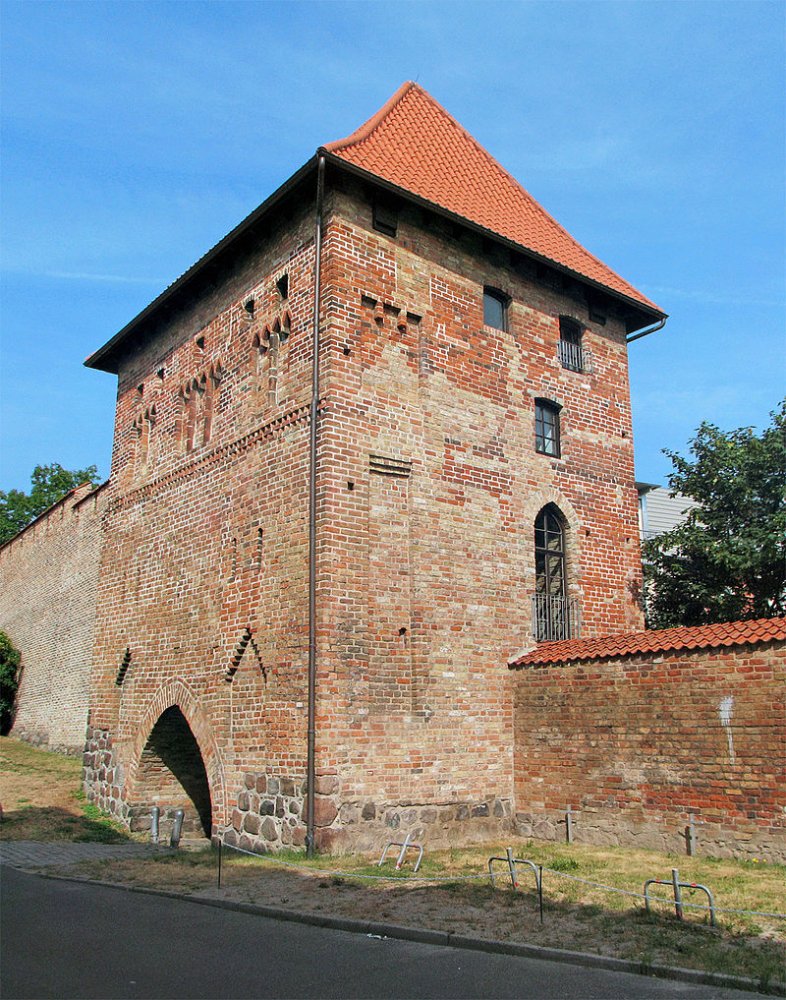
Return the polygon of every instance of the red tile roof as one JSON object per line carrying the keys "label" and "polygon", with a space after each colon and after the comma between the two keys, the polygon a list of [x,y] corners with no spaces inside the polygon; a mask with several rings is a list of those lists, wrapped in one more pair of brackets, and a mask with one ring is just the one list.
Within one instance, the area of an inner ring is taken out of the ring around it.
{"label": "red tile roof", "polygon": [[348,138],[325,145],[325,152],[478,225],[662,315],[661,309],[576,242],[448,112],[416,83],[408,82],[371,118]]}
{"label": "red tile roof", "polygon": [[510,662],[509,668],[616,658],[645,653],[715,648],[780,640],[786,640],[786,617],[753,620],[729,622],[702,626],[643,631],[584,640],[580,639],[541,643],[532,651]]}

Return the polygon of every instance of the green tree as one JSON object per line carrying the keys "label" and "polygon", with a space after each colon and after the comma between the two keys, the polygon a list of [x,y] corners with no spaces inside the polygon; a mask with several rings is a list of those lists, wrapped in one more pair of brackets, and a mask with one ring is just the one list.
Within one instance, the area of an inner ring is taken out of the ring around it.
{"label": "green tree", "polygon": [[6,632],[0,631],[0,734],[5,735],[10,728],[13,719],[15,699],[18,684],[20,657],[19,651],[14,648]]}
{"label": "green tree", "polygon": [[644,543],[646,613],[648,628],[660,628],[783,615],[786,611],[786,399],[771,416],[773,422],[759,436],[749,427],[726,432],[711,424],[703,422],[691,443],[692,460],[665,449],[675,471],[668,477],[670,490],[692,498],[699,506],[690,510],[683,524]]}
{"label": "green tree", "polygon": [[0,491],[0,544],[6,543],[33,520],[63,497],[68,491],[81,484],[89,482],[95,485],[98,481],[97,467],[92,465],[82,470],[70,471],[55,463],[47,466],[37,465],[31,476],[31,489],[28,494],[18,490]]}

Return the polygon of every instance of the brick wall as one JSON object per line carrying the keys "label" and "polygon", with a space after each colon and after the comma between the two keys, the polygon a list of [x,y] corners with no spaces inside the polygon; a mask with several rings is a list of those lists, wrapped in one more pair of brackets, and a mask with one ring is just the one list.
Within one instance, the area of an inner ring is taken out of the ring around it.
{"label": "brick wall", "polygon": [[[530,600],[535,584],[534,520],[545,503],[555,502],[567,518],[569,593],[581,601],[586,635],[641,627],[634,595],[640,571],[624,326],[611,312],[604,325],[590,323],[581,290],[539,281],[536,268],[413,208],[401,207],[395,240],[372,229],[370,199],[349,182],[332,197],[333,216],[325,242],[327,406],[323,427],[320,592],[321,621],[318,760],[334,774],[336,818],[320,835],[322,844],[376,846],[395,828],[406,826],[434,844],[496,836],[510,826],[513,806],[513,736],[511,679],[499,665],[532,641]],[[558,361],[559,315],[579,315],[594,362],[592,372],[568,372]],[[534,398],[549,397],[562,405],[562,456],[550,459],[534,448]],[[499,288],[511,297],[507,332],[483,326],[483,288]]]}
{"label": "brick wall", "polygon": [[84,745],[102,521],[106,488],[86,485],[75,489],[0,550],[0,625],[22,654],[22,674],[12,735],[38,745],[71,753],[81,753]]}
{"label": "brick wall", "polygon": [[[159,326],[144,331],[121,365],[104,549],[101,567],[89,737],[84,761],[87,793],[101,806],[139,827],[152,803],[163,809],[185,804],[173,776],[178,741],[198,772],[192,750],[195,745],[207,776],[211,801],[192,803],[200,822],[252,847],[265,819],[264,839],[272,844],[303,842],[301,808],[306,742],[308,415],[310,383],[309,336],[313,289],[313,218],[305,208],[268,227],[268,236],[235,260],[232,269]],[[175,705],[185,721],[161,739],[161,718]],[[292,792],[279,804],[282,787]]]}
{"label": "brick wall", "polygon": [[514,674],[516,797],[518,828],[521,835],[563,840],[565,806],[580,810],[575,825],[575,839],[591,843],[632,844],[685,853],[684,834],[689,815],[694,814],[700,852],[720,856],[756,856],[782,862],[786,860],[786,648],[783,641],[718,649],[644,654],[618,659],[528,667]]}
{"label": "brick wall", "polygon": [[[317,842],[321,847],[375,847],[398,828],[428,836],[431,845],[496,836],[511,826],[513,814],[512,680],[502,664],[531,639],[530,597],[534,589],[534,520],[545,503],[557,503],[567,523],[569,593],[581,602],[586,635],[641,626],[635,597],[640,573],[624,321],[610,303],[605,323],[589,322],[585,291],[416,209],[402,206],[395,240],[372,230],[370,192],[332,177],[326,205],[322,304],[322,406],[318,482]],[[313,203],[289,206],[225,271],[157,324],[142,328],[122,361],[100,590],[86,778],[90,796],[128,821],[160,792],[148,742],[162,712],[177,704],[195,739],[209,779],[212,827],[247,847],[302,843],[306,741],[308,416],[313,278]],[[594,361],[591,372],[567,372],[557,357],[560,314],[579,317]],[[534,399],[551,398],[562,406],[562,456],[550,459],[534,448]],[[511,297],[508,331],[483,326],[483,285],[500,288]],[[287,274],[286,302],[279,282]]]}

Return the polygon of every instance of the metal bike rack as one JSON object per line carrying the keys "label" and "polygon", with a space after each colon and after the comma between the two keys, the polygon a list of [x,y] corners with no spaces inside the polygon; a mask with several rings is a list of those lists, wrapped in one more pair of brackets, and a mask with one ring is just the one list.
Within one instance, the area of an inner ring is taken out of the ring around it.
{"label": "metal bike rack", "polygon": [[650,903],[649,886],[653,884],[672,885],[674,896],[675,913],[678,919],[683,920],[682,888],[697,889],[707,893],[711,926],[716,926],[714,900],[711,890],[703,884],[679,882],[679,869],[672,869],[672,880],[648,879],[644,884],[645,909],[650,913]]}
{"label": "metal bike rack", "polygon": [[528,859],[514,858],[512,848],[506,848],[506,857],[491,857],[488,862],[488,869],[492,887],[494,886],[494,862],[506,863],[513,888],[519,889],[517,865],[525,865],[531,868],[535,876],[536,889],[538,894],[540,917],[541,925],[543,921],[544,914],[543,905],[543,883],[542,876],[543,868]]}
{"label": "metal bike rack", "polygon": [[539,892],[541,887],[541,877],[539,869],[532,860],[515,858],[511,848],[506,848],[506,857],[493,857],[489,859],[488,864],[489,876],[493,887],[495,875],[493,870],[493,866],[495,862],[507,863],[510,878],[513,887],[517,889],[519,885],[516,865],[527,865],[532,869],[535,876],[536,888]]}
{"label": "metal bike rack", "polygon": [[405,859],[406,852],[409,850],[417,850],[419,854],[412,873],[417,873],[423,857],[424,851],[422,845],[416,843],[412,841],[408,833],[403,842],[390,842],[385,846],[377,866],[381,867],[385,860],[389,848],[394,847],[401,847],[395,867],[396,870],[400,870]]}

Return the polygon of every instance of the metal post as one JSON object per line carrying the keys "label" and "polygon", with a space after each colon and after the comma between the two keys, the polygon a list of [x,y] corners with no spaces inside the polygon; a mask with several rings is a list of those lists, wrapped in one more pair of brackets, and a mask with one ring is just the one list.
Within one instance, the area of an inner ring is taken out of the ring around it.
{"label": "metal post", "polygon": [[408,833],[401,845],[401,849],[395,866],[396,870],[400,870],[405,858],[407,849],[410,845],[410,834]]}
{"label": "metal post", "polygon": [[222,863],[222,839],[218,839],[218,864],[217,883],[217,887],[221,889]]}
{"label": "metal post", "polygon": [[688,825],[685,832],[687,851],[688,856],[694,856],[696,853],[697,839],[696,837],[695,822],[693,814],[689,814],[689,818]]}
{"label": "metal post", "polygon": [[678,869],[674,868],[672,870],[672,880],[675,904],[675,912],[678,919],[683,920],[683,912],[681,896],[681,887],[679,881],[679,874]]}
{"label": "metal post", "polygon": [[157,806],[153,806],[151,812],[151,842],[158,845],[159,839],[159,828],[160,808]]}
{"label": "metal post", "polygon": [[571,807],[568,803],[566,814],[566,839],[568,844],[573,843],[573,829],[572,822],[573,820]]}
{"label": "metal post", "polygon": [[321,261],[325,158],[322,154],[318,157],[316,198],[314,288],[312,341],[312,390],[310,403],[308,537],[308,681],[307,732],[306,846],[307,856],[313,858],[315,850],[316,719],[317,625],[317,462],[320,376],[320,329]]}
{"label": "metal post", "polygon": [[517,888],[516,871],[512,848],[508,847],[506,850],[507,859],[510,873],[510,876],[513,888]]}
{"label": "metal post", "polygon": [[184,818],[184,809],[176,809],[174,816],[174,821],[170,839],[170,848],[178,848],[181,837]]}
{"label": "metal post", "polygon": [[539,903],[540,919],[540,923],[543,924],[543,866],[539,864],[538,887]]}

